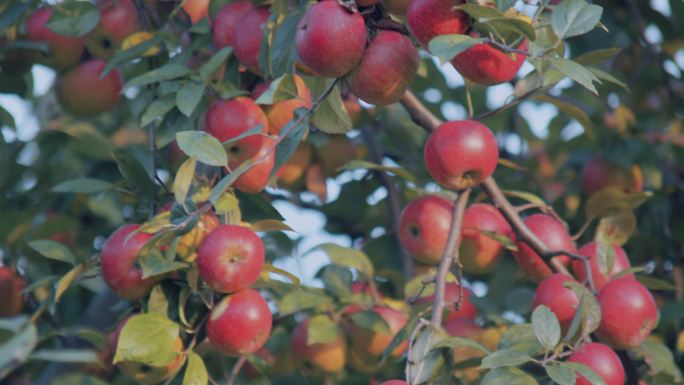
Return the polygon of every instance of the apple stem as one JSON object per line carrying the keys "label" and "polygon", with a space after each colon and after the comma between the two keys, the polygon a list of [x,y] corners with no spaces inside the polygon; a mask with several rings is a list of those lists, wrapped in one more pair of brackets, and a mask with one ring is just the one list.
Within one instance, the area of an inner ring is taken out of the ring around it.
{"label": "apple stem", "polygon": [[230,375],[226,383],[226,385],[233,385],[236,378],[242,368],[246,362],[246,358],[245,356],[241,356],[237,361],[233,367],[231,371]]}

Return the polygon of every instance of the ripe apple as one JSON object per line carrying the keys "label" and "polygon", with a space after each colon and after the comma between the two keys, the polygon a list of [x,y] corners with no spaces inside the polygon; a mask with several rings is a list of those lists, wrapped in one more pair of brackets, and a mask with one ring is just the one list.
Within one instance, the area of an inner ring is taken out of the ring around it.
{"label": "ripe apple", "polygon": [[399,32],[387,30],[380,30],[371,41],[359,63],[348,76],[348,82],[351,90],[356,96],[370,104],[387,105],[399,101],[416,72],[419,64],[418,52],[409,38]]}
{"label": "ripe apple", "polygon": [[412,0],[382,0],[382,3],[389,12],[395,15],[400,16],[406,15],[410,4]]}
{"label": "ripe apple", "polygon": [[325,175],[331,177],[338,173],[337,169],[341,167],[350,161],[357,158],[358,150],[356,144],[344,135],[332,135],[328,137],[328,140],[315,152],[321,164]]}
{"label": "ripe apple", "polygon": [[270,335],[272,324],[272,316],[268,305],[258,292],[252,289],[246,288],[223,298],[212,310],[206,325],[208,339],[214,346],[224,353],[230,355],[247,355],[255,352],[262,347]]}
{"label": "ripe apple", "polygon": [[[596,289],[600,291],[611,278],[616,274],[630,268],[631,264],[623,248],[617,245],[613,245],[614,257],[612,268],[608,274],[604,274],[600,271],[596,257],[597,247],[596,242],[592,241],[583,246],[578,250],[578,254],[585,256],[590,258],[590,263],[593,279]],[[584,282],[587,278],[585,264],[581,261],[572,260],[571,264],[572,270],[575,276],[580,282]],[[633,277],[630,273],[628,276]]]}
{"label": "ripe apple", "polygon": [[451,34],[463,34],[469,29],[469,16],[464,12],[452,9],[456,6],[466,2],[462,0],[412,0],[406,11],[408,25],[412,33],[423,48],[427,49],[430,41],[437,36]]}
{"label": "ripe apple", "polygon": [[84,40],[81,38],[74,38],[58,34],[49,29],[46,25],[53,13],[53,9],[49,7],[42,7],[31,13],[26,22],[26,38],[30,41],[42,43],[46,43],[48,47],[48,53],[42,53],[36,52],[34,59],[39,63],[53,68],[61,73],[73,67],[80,61],[84,48]]}
{"label": "ripe apple", "polygon": [[296,36],[296,51],[301,62],[319,76],[328,77],[341,77],[353,69],[359,61],[364,53],[368,36],[363,16],[359,13],[353,13],[346,9],[335,0],[325,0],[315,4],[307,11],[298,24]]}
{"label": "ripe apple", "polygon": [[292,156],[282,167],[282,174],[279,178],[279,182],[286,187],[291,188],[297,188],[302,181],[307,168],[311,164],[313,157],[313,146],[308,143],[300,143]]}
{"label": "ripe apple", "polygon": [[102,78],[100,77],[107,64],[106,62],[98,59],[94,59],[89,61],[82,63],[57,79],[56,87],[57,97],[62,107],[71,114],[78,116],[91,116],[113,110],[121,101],[122,81],[119,69],[114,69]]}
{"label": "ripe apple", "polygon": [[443,187],[454,189],[463,189],[473,187],[492,175],[497,165],[499,157],[499,150],[495,137],[488,127],[478,122],[470,120],[445,122],[431,133],[424,148],[424,161],[430,175]]}
{"label": "ripe apple", "polygon": [[113,56],[115,52],[121,45],[125,38],[142,29],[141,28],[136,7],[132,0],[98,0],[97,3],[100,14],[100,20],[96,28],[88,34],[86,45],[89,52],[94,56],[103,60],[107,60]]}
{"label": "ripe apple", "polygon": [[141,227],[137,224],[130,224],[119,227],[105,242],[100,253],[100,257],[102,276],[109,287],[119,296],[128,300],[135,300],[144,297],[159,281],[159,277],[142,278],[142,270],[137,263],[138,254],[145,244],[151,239],[153,235],[142,232],[133,233]]}
{"label": "ripe apple", "polygon": [[498,264],[504,251],[504,245],[498,241],[482,233],[482,231],[487,231],[496,233],[511,238],[515,237],[514,233],[508,222],[499,211],[494,206],[487,204],[477,203],[472,205],[465,210],[463,221],[462,239],[460,249],[460,261],[465,272],[472,274],[485,274],[494,270]]}
{"label": "ripe apple", "polygon": [[[481,43],[470,47],[453,58],[451,62],[458,72],[465,78],[477,84],[490,85],[494,85],[511,81],[516,75],[526,59],[525,55],[521,53],[508,53],[500,50],[487,43]],[[528,47],[528,41],[524,40],[516,49],[526,52]]]}
{"label": "ripe apple", "polygon": [[[304,80],[299,75],[294,75],[294,80],[297,90],[297,96],[291,99],[281,101],[263,107],[269,122],[269,133],[277,136],[287,124],[294,119],[294,111],[298,108],[311,108],[311,94]],[[251,97],[255,100],[268,89],[270,82],[258,84],[253,91]]]}
{"label": "ripe apple", "polygon": [[[185,0],[182,4],[183,10],[187,13],[191,20],[193,25],[208,15],[210,0]],[[162,3],[162,0],[157,2]]]}
{"label": "ripe apple", "polygon": [[22,309],[24,300],[22,292],[25,287],[25,283],[14,271],[7,267],[0,267],[0,297],[2,300],[0,303],[0,317],[11,317],[20,313]]}
{"label": "ripe apple", "polygon": [[232,293],[248,287],[254,283],[259,278],[264,262],[265,254],[263,242],[256,233],[246,227],[234,225],[223,225],[216,228],[204,238],[197,251],[197,260],[200,276],[213,290],[225,293]]}
{"label": "ripe apple", "polygon": [[[221,142],[226,142],[259,125],[264,128],[260,132],[268,132],[268,120],[262,109],[248,97],[238,97],[230,99],[217,101],[211,104],[206,113],[205,118],[205,131],[216,138]],[[257,134],[240,139],[237,143],[248,143],[253,147],[261,147],[264,136]]]}
{"label": "ripe apple", "polygon": [[212,25],[212,41],[214,46],[218,49],[227,46],[233,46],[235,38],[236,25],[244,17],[246,13],[254,8],[251,2],[247,0],[238,0],[227,4],[222,7],[215,16]]}
{"label": "ripe apple", "polygon": [[234,170],[246,161],[251,160],[256,162],[250,169],[237,178],[232,186],[243,192],[253,194],[261,192],[268,184],[270,175],[275,163],[275,141],[270,137],[263,137],[261,143],[261,147],[255,147],[247,141],[239,141],[233,144],[228,148],[229,154],[229,167]]}
{"label": "ripe apple", "polygon": [[[463,298],[461,300],[461,305],[460,309],[455,309],[459,299],[459,284],[448,282],[445,287],[445,301],[447,313],[447,320],[463,319],[467,320],[474,321],[478,314],[478,311],[476,307],[471,301],[472,293],[469,289],[465,288],[462,291]],[[432,295],[422,297],[416,300],[416,304],[433,304],[435,296],[433,293]]]}
{"label": "ripe apple", "polygon": [[307,319],[298,324],[294,330],[291,339],[291,353],[297,363],[305,369],[311,369],[325,373],[336,373],[340,371],[344,368],[346,359],[346,343],[344,338],[340,333],[334,341],[326,343],[316,343],[311,345],[307,344],[309,320]]}
{"label": "ripe apple", "polygon": [[581,183],[582,189],[588,196],[607,187],[616,186],[628,192],[639,192],[643,190],[643,178],[640,167],[635,164],[629,169],[616,165],[612,164],[600,156],[596,156],[588,161],[583,168],[581,176]]}
{"label": "ripe apple", "polygon": [[[549,215],[537,213],[525,218],[524,223],[539,239],[543,243],[552,251],[558,251],[562,250],[570,252],[576,252],[576,246],[564,224]],[[517,244],[518,250],[512,253],[520,266],[525,272],[527,277],[534,282],[540,282],[545,278],[551,275],[552,271],[545,261],[522,240],[518,240]],[[569,256],[560,256],[561,262],[567,265],[569,262]]]}
{"label": "ripe apple", "polygon": [[[380,357],[389,345],[394,337],[404,326],[408,320],[407,315],[397,310],[388,307],[376,306],[371,310],[378,314],[389,324],[390,334],[375,332],[365,329],[355,324],[351,326],[351,338],[352,344],[357,351],[365,352],[369,355],[375,358]],[[408,346],[408,341],[404,341],[391,352],[390,356],[395,358],[401,356]]]}
{"label": "ripe apple", "polygon": [[[587,343],[578,348],[572,355],[568,357],[567,361],[586,365],[598,374],[604,381],[606,385],[623,385],[625,382],[625,372],[622,364],[616,353],[609,347],[600,343]],[[578,372],[578,377],[575,383],[577,385],[591,385],[592,383]]]}
{"label": "ripe apple", "polygon": [[438,195],[420,197],[410,202],[403,210],[400,218],[399,233],[399,240],[402,245],[415,259],[424,264],[434,265],[438,264],[446,246],[453,216],[453,206],[451,202]]}
{"label": "ripe apple", "polygon": [[565,286],[565,282],[577,282],[572,277],[560,273],[556,273],[544,279],[539,285],[536,290],[533,298],[532,309],[540,305],[545,305],[555,314],[563,331],[567,332],[579,306],[579,299],[573,290]]}
{"label": "ripe apple", "polygon": [[596,332],[599,340],[617,349],[625,349],[635,347],[641,344],[656,326],[658,317],[656,303],[651,293],[638,281],[630,277],[621,277],[621,278],[608,282],[598,294],[597,299],[600,305],[602,317],[600,325]]}
{"label": "ripe apple", "polygon": [[259,54],[265,26],[271,14],[268,6],[262,6],[253,8],[245,13],[236,24],[233,46],[237,60],[251,72],[258,75],[262,73],[259,67]]}
{"label": "ripe apple", "polygon": [[197,257],[196,251],[199,246],[205,237],[220,225],[219,220],[213,212],[209,211],[209,212],[202,214],[194,228],[187,233],[181,236],[176,249],[176,253],[186,262],[194,262]]}

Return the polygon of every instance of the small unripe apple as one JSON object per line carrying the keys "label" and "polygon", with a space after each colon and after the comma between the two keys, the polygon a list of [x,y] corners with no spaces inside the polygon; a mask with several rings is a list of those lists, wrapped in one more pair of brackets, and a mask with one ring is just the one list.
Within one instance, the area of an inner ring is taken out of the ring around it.
{"label": "small unripe apple", "polygon": [[643,190],[643,178],[640,167],[635,164],[630,169],[617,165],[612,164],[600,156],[597,156],[588,161],[583,168],[581,176],[581,186],[585,194],[590,195],[607,187],[618,187],[628,192],[639,192]]}
{"label": "small unripe apple", "polygon": [[[277,136],[287,124],[294,119],[294,111],[298,108],[305,108],[309,109],[311,106],[311,95],[309,89],[303,79],[299,75],[294,75],[293,79],[297,90],[297,96],[291,99],[280,101],[271,105],[267,105],[263,107],[269,122],[269,133]],[[270,82],[258,84],[252,92],[251,97],[255,100],[268,89]]]}
{"label": "small unripe apple", "polygon": [[[612,268],[608,274],[604,274],[600,271],[596,255],[597,253],[597,243],[593,241],[581,247],[578,251],[578,254],[590,258],[590,264],[595,288],[600,291],[611,278],[616,274],[630,268],[631,264],[623,248],[617,245],[613,245],[614,257]],[[585,265],[582,261],[573,260],[571,263],[572,270],[576,278],[581,282],[587,281],[587,277]],[[627,276],[634,277],[631,274]]]}
{"label": "small unripe apple", "polygon": [[359,13],[354,13],[346,9],[335,0],[324,0],[311,6],[299,22],[296,35],[296,51],[301,62],[319,76],[328,77],[340,77],[351,71],[361,58],[364,53],[368,36],[363,16]]}
{"label": "small unripe apple", "polygon": [[326,343],[316,343],[311,345],[307,343],[308,334],[309,320],[307,319],[298,324],[294,330],[291,339],[291,352],[297,364],[301,365],[305,369],[311,369],[325,373],[336,373],[340,371],[344,368],[346,359],[346,343],[344,338],[341,333],[333,341]]}
{"label": "small unripe apple", "polygon": [[214,19],[212,25],[212,41],[214,46],[218,49],[227,46],[233,46],[235,37],[236,26],[246,13],[254,8],[251,2],[247,0],[238,0],[225,5],[219,10]]}
{"label": "small unripe apple", "polygon": [[[407,315],[397,310],[388,307],[376,306],[372,310],[380,315],[387,323],[390,330],[389,334],[367,330],[355,324],[351,326],[351,334],[352,346],[359,351],[365,352],[369,355],[376,358],[381,356],[391,342],[394,337],[404,326],[408,320]],[[391,352],[391,357],[399,357],[406,349],[408,345],[408,341],[404,341]]]}
{"label": "small unripe apple", "polygon": [[[187,13],[191,20],[193,24],[197,23],[203,18],[208,16],[210,0],[185,0],[182,4],[183,10]],[[159,3],[163,3],[163,1],[158,1]]]}
{"label": "small unripe apple", "polygon": [[382,3],[388,11],[394,15],[401,16],[406,15],[408,8],[410,4],[411,0],[382,0]]}
{"label": "small unripe apple", "polygon": [[159,281],[159,277],[142,278],[143,273],[137,262],[139,256],[138,254],[145,244],[151,239],[153,235],[142,232],[133,233],[140,229],[139,224],[130,224],[119,227],[105,242],[100,253],[101,270],[104,280],[114,293],[127,300],[135,300],[144,297]]}
{"label": "small unripe apple", "polygon": [[560,273],[556,273],[544,279],[539,285],[536,290],[533,298],[532,309],[540,305],[545,305],[555,314],[563,331],[567,332],[579,306],[579,299],[573,290],[565,286],[565,282],[577,282],[572,277]]}
{"label": "small unripe apple", "polygon": [[86,44],[89,52],[95,57],[106,60],[112,57],[125,39],[127,37],[141,29],[138,16],[138,12],[134,3],[132,0],[98,0],[97,3],[100,14],[100,20],[96,28],[88,34]]}
{"label": "small unripe apple", "polygon": [[210,211],[201,215],[195,227],[187,233],[181,236],[176,249],[176,253],[186,262],[194,262],[197,256],[196,250],[206,236],[219,226],[220,222],[214,213]]}
{"label": "small unripe apple", "polygon": [[437,36],[451,34],[463,34],[469,29],[469,20],[468,16],[465,12],[452,9],[456,6],[466,2],[462,0],[412,0],[406,12],[408,25],[412,33],[423,48],[427,49],[430,41]]}
{"label": "small unripe apple", "polygon": [[[459,284],[448,282],[445,287],[445,307],[448,320],[463,319],[474,321],[478,314],[477,308],[470,300],[473,294],[469,289],[465,288],[461,291],[462,295],[460,309],[456,309],[456,305],[459,301]],[[433,304],[435,297],[434,293],[431,295],[419,298],[416,302],[416,304]]]}
{"label": "small unripe apple", "polygon": [[459,258],[465,272],[472,274],[483,274],[488,273],[494,270],[498,264],[504,252],[504,245],[495,239],[483,234],[483,231],[493,232],[510,238],[514,238],[514,233],[508,222],[499,211],[493,205],[478,203],[472,205],[465,210],[463,221],[462,237]]}
{"label": "small unripe apple", "polygon": [[497,165],[499,157],[499,150],[495,137],[488,127],[478,122],[470,120],[445,122],[431,133],[424,148],[424,161],[429,174],[443,187],[454,189],[466,189],[477,185],[492,175]]}
{"label": "small unripe apple", "polygon": [[256,233],[246,227],[234,225],[223,225],[216,228],[204,238],[197,251],[197,261],[201,278],[214,290],[224,293],[235,292],[250,286],[259,278],[264,262],[265,254],[263,242]]}
{"label": "small unripe apple", "polygon": [[0,298],[2,299],[0,302],[0,317],[11,317],[20,313],[22,309],[24,300],[22,292],[25,287],[25,283],[14,271],[7,267],[0,267]]}
{"label": "small unripe apple", "polygon": [[104,60],[95,59],[80,64],[57,79],[56,90],[58,99],[62,107],[71,114],[78,116],[91,116],[113,110],[121,101],[122,81],[119,69],[114,69],[101,79],[101,75],[107,64]]}
{"label": "small unripe apple", "polygon": [[[578,348],[566,361],[583,364],[590,368],[603,379],[606,385],[624,385],[625,381],[625,372],[622,364],[616,353],[609,347],[600,343],[587,343]],[[588,379],[578,373],[578,377],[575,383],[577,385],[593,385]]]}
{"label": "small unripe apple", "polygon": [[233,46],[237,60],[251,72],[259,76],[262,72],[259,66],[259,54],[266,24],[271,14],[269,8],[265,6],[260,6],[247,11],[236,24]]}
{"label": "small unripe apple", "polygon": [[656,325],[658,317],[656,303],[651,293],[638,281],[630,277],[623,277],[607,283],[599,293],[597,299],[600,305],[602,314],[600,326],[596,331],[599,340],[617,349],[627,349],[640,345],[649,335]]}
{"label": "small unripe apple", "polygon": [[[525,218],[524,223],[539,239],[550,251],[561,251],[576,252],[576,246],[564,224],[560,222],[550,215],[537,213]],[[520,266],[525,272],[527,277],[534,282],[540,282],[545,278],[552,274],[551,269],[545,261],[522,240],[518,240],[517,244],[518,250],[512,253]],[[558,257],[563,264],[567,265],[569,262],[569,256]]]}
{"label": "small unripe apple", "polygon": [[437,195],[420,197],[410,202],[402,211],[399,228],[399,239],[403,247],[416,259],[421,263],[434,265],[438,264],[445,249],[451,225],[453,214],[453,206],[451,202]]}
{"label": "small unripe apple", "polygon": [[256,290],[247,288],[227,296],[214,306],[206,325],[208,339],[214,346],[224,353],[230,355],[247,355],[255,352],[261,348],[270,336],[272,324],[272,316],[267,303]]}
{"label": "small unripe apple", "polygon": [[336,170],[348,162],[357,158],[358,154],[358,148],[354,142],[344,135],[332,135],[327,137],[329,138],[318,150],[316,154],[322,166],[324,174],[330,177],[335,175],[339,172]]}
{"label": "small unripe apple", "polygon": [[399,32],[381,29],[371,41],[359,63],[348,76],[348,82],[351,90],[356,96],[370,104],[387,105],[399,101],[416,72],[419,64],[418,52],[409,38]]}
{"label": "small unripe apple", "polygon": [[51,67],[60,72],[65,71],[75,66],[80,60],[84,50],[84,39],[80,38],[74,38],[58,34],[49,29],[46,25],[53,13],[53,9],[49,7],[42,7],[33,12],[28,18],[26,24],[26,36],[27,40],[47,44],[48,49],[48,53],[36,52],[34,59],[39,63]]}
{"label": "small unripe apple", "polygon": [[[523,53],[508,53],[500,50],[487,43],[481,43],[470,47],[453,58],[451,62],[458,72],[465,78],[477,84],[490,85],[494,85],[511,81],[516,75],[525,61],[526,57]],[[527,51],[529,41],[525,40],[517,47],[518,50]]]}

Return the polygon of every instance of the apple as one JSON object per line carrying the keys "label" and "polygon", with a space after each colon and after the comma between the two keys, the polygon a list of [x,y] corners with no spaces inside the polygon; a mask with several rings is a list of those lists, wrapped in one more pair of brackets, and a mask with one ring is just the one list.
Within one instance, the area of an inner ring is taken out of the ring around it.
{"label": "apple", "polygon": [[[576,252],[576,247],[565,225],[550,215],[537,213],[525,218],[524,223],[539,239],[550,251],[561,251]],[[520,266],[525,272],[527,277],[534,282],[540,282],[545,278],[552,274],[551,268],[547,264],[547,263],[522,240],[518,240],[517,244],[518,250],[513,252],[514,257]],[[567,265],[569,262],[569,256],[558,257],[563,264]]]}
{"label": "apple", "polygon": [[145,244],[151,239],[153,235],[142,232],[137,232],[141,226],[137,224],[129,224],[119,228],[106,240],[101,249],[100,256],[101,272],[106,284],[119,296],[128,300],[135,300],[143,297],[160,281],[159,277],[142,278],[143,273],[137,262],[138,254]]}
{"label": "apple", "polygon": [[[298,108],[311,108],[311,95],[309,89],[303,79],[299,75],[294,75],[293,79],[297,90],[297,96],[287,100],[279,101],[271,105],[263,106],[269,122],[269,133],[277,136],[287,124],[294,119],[294,111]],[[251,97],[255,100],[260,96],[268,89],[270,82],[265,82],[256,86],[252,92]]]}
{"label": "apple", "polygon": [[255,163],[251,168],[237,178],[232,186],[243,192],[253,194],[261,192],[267,185],[272,171],[275,164],[275,141],[270,137],[261,137],[261,147],[255,147],[251,141],[241,141],[232,144],[228,147],[229,155],[229,167],[233,170],[237,169],[241,164],[252,159]]}
{"label": "apple", "polygon": [[321,164],[325,175],[331,177],[338,173],[338,169],[348,162],[357,158],[358,150],[356,144],[345,135],[330,135],[328,139],[316,152],[317,157]]}
{"label": "apple", "polygon": [[281,168],[282,174],[279,178],[279,182],[286,187],[297,187],[302,181],[308,167],[311,163],[313,158],[313,145],[303,142],[297,148],[292,156]]}
{"label": "apple", "polygon": [[[611,278],[616,274],[630,268],[631,264],[623,248],[617,245],[613,245],[614,257],[612,268],[606,275],[600,271],[596,256],[597,248],[597,243],[593,241],[583,246],[578,250],[578,254],[585,256],[590,258],[590,264],[595,288],[600,291]],[[572,270],[576,278],[581,282],[585,282],[588,278],[586,272],[585,264],[581,261],[573,260],[571,263]],[[630,273],[628,276],[633,277]]]}
{"label": "apple", "polygon": [[[364,352],[375,358],[380,357],[389,345],[394,337],[404,326],[408,320],[407,315],[397,310],[388,307],[378,306],[374,306],[372,310],[381,316],[387,323],[390,330],[389,334],[367,330],[355,324],[351,326],[351,337],[352,345],[356,351]],[[390,356],[395,358],[401,356],[408,346],[408,341],[404,341],[391,352]]]}
{"label": "apple", "polygon": [[296,34],[296,51],[300,61],[318,75],[324,77],[340,77],[352,70],[363,56],[368,36],[363,16],[357,12],[352,12],[346,9],[335,0],[324,0],[311,6],[299,22]]}
{"label": "apple", "polygon": [[[464,338],[471,340],[478,341],[481,337],[483,330],[482,328],[469,319],[458,318],[447,320],[444,324],[444,328],[447,333],[452,336]],[[485,353],[476,348],[468,346],[461,346],[453,349],[452,353],[455,364],[461,362],[471,359],[483,357]],[[458,377],[466,380],[470,383],[474,383],[476,379],[480,376],[480,369],[476,367],[472,368],[460,369],[456,371]]]}
{"label": "apple", "polygon": [[[511,81],[516,75],[525,61],[526,57],[523,53],[509,53],[502,51],[487,43],[479,43],[465,50],[453,58],[451,62],[458,72],[465,78],[475,83],[485,85],[494,85]],[[526,52],[528,47],[528,41],[524,40],[516,49]]]}
{"label": "apple", "polygon": [[600,156],[596,156],[588,161],[583,168],[581,176],[581,186],[585,194],[590,195],[598,191],[611,186],[618,187],[628,192],[639,192],[643,191],[643,178],[640,167],[635,164],[629,169],[625,168],[621,166],[612,164]]}
{"label": "apple", "polygon": [[[182,2],[182,6],[183,10],[187,13],[191,20],[193,24],[197,23],[202,19],[208,16],[210,0],[186,0]],[[156,1],[159,3],[163,3],[163,1]]]}
{"label": "apple", "polygon": [[[351,285],[351,293],[357,295],[362,294],[369,297],[373,296],[371,285],[366,282],[355,281]],[[345,310],[344,309],[344,314],[350,316],[365,309],[361,304],[355,303],[347,306]],[[377,293],[378,298],[382,300],[382,295],[379,293]]]}
{"label": "apple", "polygon": [[417,70],[419,63],[418,52],[409,38],[399,32],[387,30],[379,30],[368,46],[358,65],[352,70],[347,79],[351,90],[356,96],[370,104],[381,105],[386,105],[394,103],[400,100]]}
{"label": "apple", "polygon": [[235,40],[236,26],[241,19],[245,16],[245,14],[254,8],[251,2],[246,0],[238,0],[224,5],[218,12],[214,18],[212,25],[212,41],[214,46],[218,49],[227,46],[233,46]]}
{"label": "apple", "polygon": [[187,233],[181,236],[176,248],[176,252],[185,262],[194,262],[197,257],[196,251],[199,246],[205,237],[221,224],[215,214],[211,210],[209,212],[202,214],[194,228]]}
{"label": "apple", "polygon": [[11,269],[7,267],[0,267],[0,297],[2,300],[0,303],[0,317],[12,317],[20,313],[22,309],[24,301],[22,292],[25,287],[24,281]]}
{"label": "apple", "polygon": [[497,165],[499,157],[499,149],[495,137],[488,127],[478,122],[470,120],[445,122],[431,133],[424,148],[424,161],[429,174],[443,187],[453,189],[466,189],[477,185],[492,175]]}
{"label": "apple", "polygon": [[560,273],[556,273],[545,278],[537,287],[533,298],[532,309],[540,305],[545,305],[555,314],[563,331],[567,332],[571,324],[579,305],[579,299],[573,290],[565,286],[566,282],[577,282],[572,277]]}
{"label": "apple", "polygon": [[345,366],[346,354],[346,343],[344,338],[341,333],[333,341],[326,343],[321,343],[307,344],[309,321],[308,318],[302,322],[298,323],[293,332],[291,339],[291,353],[297,363],[305,369],[311,369],[325,373],[336,373],[342,370]]}
{"label": "apple", "polygon": [[656,303],[651,293],[638,281],[629,276],[609,281],[598,294],[597,299],[600,305],[602,317],[600,325],[596,332],[599,340],[617,349],[626,349],[638,346],[646,339],[657,324],[658,315]]}
{"label": "apple", "polygon": [[227,355],[247,355],[258,351],[269,338],[272,325],[272,316],[268,305],[258,292],[252,289],[246,288],[225,297],[213,307],[206,325],[207,338],[218,349]]}
{"label": "apple", "polygon": [[410,202],[401,213],[398,236],[401,244],[415,259],[424,264],[436,265],[440,261],[447,242],[453,216],[453,203],[438,195],[420,197]]}
{"label": "apple", "polygon": [[236,24],[233,46],[237,60],[251,72],[258,75],[262,73],[259,67],[259,54],[266,24],[271,14],[267,6],[260,6],[247,11]]}
{"label": "apple", "polygon": [[482,233],[482,231],[486,231],[491,232],[514,239],[515,235],[507,220],[503,216],[494,206],[487,204],[477,203],[468,207],[465,211],[463,221],[462,239],[460,249],[460,261],[465,272],[472,274],[484,274],[492,272],[498,264],[504,252],[504,245],[498,241]]}
{"label": "apple", "polygon": [[40,43],[46,43],[48,48],[48,53],[36,52],[34,59],[39,63],[51,67],[60,72],[65,71],[75,66],[80,60],[84,50],[84,39],[80,38],[74,38],[58,34],[49,29],[46,25],[51,17],[53,9],[49,7],[43,7],[34,11],[28,18],[26,22],[26,36],[27,40]]}
{"label": "apple", "polygon": [[213,290],[224,293],[232,293],[251,286],[259,277],[264,263],[265,255],[263,242],[256,233],[246,227],[234,225],[221,225],[208,234],[200,244],[197,250],[197,260],[200,276]]}
{"label": "apple", "polygon": [[408,25],[412,33],[423,48],[427,49],[430,41],[437,36],[451,34],[463,34],[469,29],[469,17],[465,12],[452,9],[457,6],[466,2],[463,0],[412,0],[406,11]]}
{"label": "apple", "polygon": [[343,105],[349,116],[353,126],[357,125],[361,115],[363,108],[358,101],[358,98],[350,93],[343,98]]}
{"label": "apple", "polygon": [[395,15],[400,16],[406,15],[409,6],[412,0],[382,0],[382,3],[389,12]]}
{"label": "apple", "polygon": [[92,116],[113,110],[121,102],[122,80],[119,69],[114,69],[101,79],[101,75],[107,64],[104,60],[94,59],[82,63],[57,79],[56,88],[57,97],[63,109],[75,116]]}
{"label": "apple", "polygon": [[[586,365],[599,375],[604,381],[606,385],[624,385],[625,381],[625,372],[622,364],[616,353],[609,347],[603,344],[591,342],[583,345],[574,351],[572,355],[568,357],[567,361]],[[592,383],[578,372],[578,377],[575,383],[577,385],[591,385]]]}
{"label": "apple", "polygon": [[136,6],[132,0],[96,0],[100,14],[100,20],[96,28],[87,35],[86,46],[89,52],[94,56],[101,59],[106,60],[110,59],[126,38],[141,29]]}
{"label": "apple", "polygon": [[[462,291],[463,298],[461,300],[461,305],[460,309],[456,309],[456,304],[459,299],[459,284],[448,282],[445,287],[445,302],[446,306],[447,320],[462,319],[474,321],[478,314],[478,311],[475,305],[470,300],[473,294],[469,289],[465,288]],[[432,294],[420,298],[416,300],[415,304],[432,304],[436,295]]]}
{"label": "apple", "polygon": [[[215,137],[221,142],[226,142],[259,125],[263,126],[261,132],[268,132],[268,120],[262,109],[250,98],[241,96],[230,99],[217,101],[211,104],[206,113],[204,128],[206,132]],[[248,143],[254,147],[260,147],[265,136],[257,134],[240,139],[237,143]]]}

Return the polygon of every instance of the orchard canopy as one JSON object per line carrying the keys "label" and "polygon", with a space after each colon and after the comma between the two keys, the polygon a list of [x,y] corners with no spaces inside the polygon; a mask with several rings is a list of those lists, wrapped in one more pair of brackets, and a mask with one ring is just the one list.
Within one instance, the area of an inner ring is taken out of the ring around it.
{"label": "orchard canopy", "polygon": [[0,385],[77,385],[130,384],[201,385],[451,385],[683,385],[684,356],[684,2],[680,0],[60,0],[2,0],[0,8]]}

